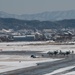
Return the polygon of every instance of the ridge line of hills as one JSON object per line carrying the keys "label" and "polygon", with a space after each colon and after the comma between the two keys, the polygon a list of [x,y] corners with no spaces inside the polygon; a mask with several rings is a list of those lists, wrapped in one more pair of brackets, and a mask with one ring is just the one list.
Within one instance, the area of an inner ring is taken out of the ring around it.
{"label": "ridge line of hills", "polygon": [[40,30],[45,29],[55,29],[68,28],[75,28],[75,19],[67,19],[56,21],[46,21],[32,20],[22,20],[11,18],[0,18],[0,29],[11,29],[15,30],[26,29],[33,29],[31,30],[38,29]]}
{"label": "ridge line of hills", "polygon": [[57,11],[45,12],[34,14],[24,14],[20,15],[5,13],[7,12],[0,11],[0,17],[3,18],[14,18],[22,20],[34,20],[47,21],[56,21],[66,19],[75,19],[75,10],[68,10],[66,11]]}

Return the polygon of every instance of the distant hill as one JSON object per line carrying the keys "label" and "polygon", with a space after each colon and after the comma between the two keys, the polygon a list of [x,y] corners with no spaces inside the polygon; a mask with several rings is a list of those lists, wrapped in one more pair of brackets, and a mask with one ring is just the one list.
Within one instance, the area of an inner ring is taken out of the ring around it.
{"label": "distant hill", "polygon": [[65,20],[55,21],[45,21],[31,20],[22,20],[11,18],[0,18],[0,29],[12,29],[16,30],[23,29],[42,29],[40,30],[44,29],[48,29],[51,28],[51,29],[55,28],[59,29],[60,28],[75,28],[75,19],[70,19],[66,20],[65,18]]}
{"label": "distant hill", "polygon": [[20,15],[12,14],[5,13],[7,12],[0,11],[0,17],[3,18],[14,18],[24,20],[34,20],[47,21],[54,21],[68,19],[75,19],[75,10],[70,10],[66,11],[60,11],[46,12],[34,14],[24,14]]}

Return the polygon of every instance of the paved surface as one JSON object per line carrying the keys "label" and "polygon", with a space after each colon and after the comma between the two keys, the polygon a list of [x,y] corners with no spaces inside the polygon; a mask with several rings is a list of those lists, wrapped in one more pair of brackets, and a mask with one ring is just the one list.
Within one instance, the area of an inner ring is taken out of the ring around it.
{"label": "paved surface", "polygon": [[[38,65],[33,67],[20,69],[13,71],[2,73],[0,75],[43,75],[47,73],[50,73],[55,70],[66,67],[70,66],[74,64],[75,64],[75,56],[74,54],[72,58],[72,56],[66,58],[62,60],[60,60],[53,62],[49,62],[43,63],[39,64],[41,63],[37,64]],[[57,74],[55,75],[59,75],[61,74]],[[74,68],[73,70],[75,70]],[[65,71],[65,73],[66,73],[66,72]]]}

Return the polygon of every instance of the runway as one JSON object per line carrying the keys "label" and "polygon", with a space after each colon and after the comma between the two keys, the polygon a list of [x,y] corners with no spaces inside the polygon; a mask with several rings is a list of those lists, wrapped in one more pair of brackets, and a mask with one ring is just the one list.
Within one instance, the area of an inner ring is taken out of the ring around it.
{"label": "runway", "polygon": [[[16,70],[8,72],[2,73],[0,75],[44,75],[44,74],[53,72],[55,70],[66,67],[70,66],[75,64],[75,55],[72,56],[74,57],[68,57],[62,60],[60,60],[53,62],[39,63],[38,62],[37,66],[26,68]],[[53,74],[56,75],[61,75],[59,74]],[[64,73],[66,73],[65,71]],[[74,69],[73,68],[73,70],[74,70]]]}

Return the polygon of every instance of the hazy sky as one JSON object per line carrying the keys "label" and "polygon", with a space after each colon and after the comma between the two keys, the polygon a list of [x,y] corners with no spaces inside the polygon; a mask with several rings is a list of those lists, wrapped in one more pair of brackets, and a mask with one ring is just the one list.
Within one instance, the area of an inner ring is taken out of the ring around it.
{"label": "hazy sky", "polygon": [[4,11],[9,13],[18,14],[25,14],[34,13],[38,13],[46,11],[52,11],[65,10],[75,10],[75,0],[0,0],[0,11]]}

